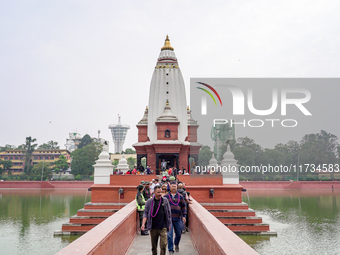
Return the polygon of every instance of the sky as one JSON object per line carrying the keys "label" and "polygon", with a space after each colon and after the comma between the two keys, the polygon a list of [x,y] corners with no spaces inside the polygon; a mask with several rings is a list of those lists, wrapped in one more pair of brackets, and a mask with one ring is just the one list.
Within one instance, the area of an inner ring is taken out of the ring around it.
{"label": "sky", "polygon": [[297,77],[339,77],[340,59],[339,55],[340,35],[340,2],[334,1],[169,1],[39,1],[26,1],[1,1],[0,16],[0,70],[1,104],[0,147],[9,144],[17,146],[24,143],[27,136],[35,137],[39,145],[51,140],[57,141],[62,149],[70,133],[77,132],[83,135],[97,136],[100,129],[100,137],[110,140],[110,152],[114,150],[109,125],[117,123],[119,113],[123,124],[131,125],[123,148],[131,147],[137,140],[137,122],[142,118],[145,107],[148,103],[150,82],[157,59],[168,33],[186,84],[187,96],[189,102],[190,77],[264,77],[292,78]]}

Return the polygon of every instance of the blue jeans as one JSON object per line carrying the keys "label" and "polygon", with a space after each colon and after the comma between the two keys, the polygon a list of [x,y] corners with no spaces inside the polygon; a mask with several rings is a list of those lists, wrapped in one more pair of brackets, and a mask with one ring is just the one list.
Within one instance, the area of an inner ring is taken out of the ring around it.
{"label": "blue jeans", "polygon": [[[174,251],[173,248],[174,244],[177,245],[179,244],[181,237],[183,225],[182,221],[172,221],[172,224],[171,229],[168,233],[167,237],[168,243],[168,250],[170,251]],[[176,235],[175,237],[175,241],[173,244],[173,230],[174,230]]]}

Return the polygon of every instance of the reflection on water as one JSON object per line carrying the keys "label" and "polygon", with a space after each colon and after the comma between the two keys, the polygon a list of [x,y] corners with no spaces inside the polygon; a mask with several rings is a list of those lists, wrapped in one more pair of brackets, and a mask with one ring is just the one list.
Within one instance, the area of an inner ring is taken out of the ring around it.
{"label": "reflection on water", "polygon": [[[270,224],[270,228],[275,230],[279,233],[277,237],[252,236],[239,236],[256,250],[260,255],[303,254],[309,255],[316,254],[340,254],[340,231],[339,227],[340,221],[340,192],[336,192],[320,190],[303,191],[293,190],[273,190],[269,191],[261,190],[248,190],[251,203],[252,209],[256,210],[257,215],[262,217],[264,222]],[[248,197],[244,196],[242,201],[247,202]]]}
{"label": "reflection on water", "polygon": [[[86,189],[78,190],[42,190],[38,189],[30,190],[12,189],[0,189],[0,240],[1,254],[42,254],[40,255],[54,254],[61,249],[77,238],[77,236],[65,237],[53,237],[53,231],[61,229],[61,225],[69,221],[70,216],[75,215],[78,209],[83,208]],[[86,198],[86,202],[90,201],[90,193]]]}

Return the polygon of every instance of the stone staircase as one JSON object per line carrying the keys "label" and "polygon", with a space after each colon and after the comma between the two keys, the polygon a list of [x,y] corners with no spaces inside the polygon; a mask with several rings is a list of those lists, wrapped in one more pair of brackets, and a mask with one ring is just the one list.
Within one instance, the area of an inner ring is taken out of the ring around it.
{"label": "stone staircase", "polygon": [[218,219],[227,227],[235,233],[239,235],[277,235],[276,231],[271,231],[268,224],[263,223],[261,217],[256,217],[254,210],[248,208],[248,204],[244,203],[201,203],[201,205],[209,211],[213,215]]}
{"label": "stone staircase", "polygon": [[77,215],[71,217],[68,223],[63,224],[61,231],[55,231],[54,235],[80,235],[85,233],[93,228],[115,213],[127,204],[125,203],[92,203],[90,202],[85,204],[84,208],[78,210]]}

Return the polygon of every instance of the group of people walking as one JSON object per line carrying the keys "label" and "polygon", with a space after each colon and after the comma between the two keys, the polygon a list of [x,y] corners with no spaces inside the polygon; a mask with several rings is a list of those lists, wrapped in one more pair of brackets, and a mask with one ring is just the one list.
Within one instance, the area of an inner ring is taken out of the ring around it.
{"label": "group of people walking", "polygon": [[178,183],[175,177],[172,176],[168,179],[163,179],[160,184],[157,179],[153,180],[152,185],[148,182],[142,182],[137,188],[136,202],[140,220],[141,235],[151,235],[152,254],[157,255],[157,246],[159,238],[160,240],[160,245],[161,255],[165,255],[167,246],[168,246],[169,254],[174,254],[175,251],[178,252],[182,233],[185,229],[185,225],[187,220],[187,209],[189,201],[189,196],[185,191],[182,183]]}

